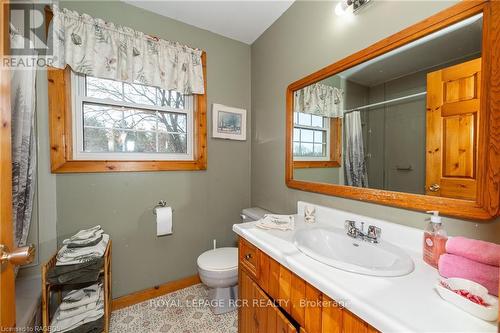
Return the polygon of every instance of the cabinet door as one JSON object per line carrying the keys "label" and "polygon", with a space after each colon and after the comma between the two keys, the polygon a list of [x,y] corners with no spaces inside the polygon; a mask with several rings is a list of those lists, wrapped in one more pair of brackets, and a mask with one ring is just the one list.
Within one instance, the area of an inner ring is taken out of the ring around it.
{"label": "cabinet door", "polygon": [[374,333],[378,331],[362,320],[347,310],[340,307],[337,303],[327,296],[323,295],[323,304],[321,316],[321,333]]}
{"label": "cabinet door", "polygon": [[305,324],[304,324],[306,332],[321,332],[322,312],[321,302],[322,298],[321,292],[306,282],[305,291],[305,297],[307,302],[308,302],[305,308]]}
{"label": "cabinet door", "polygon": [[472,200],[476,199],[477,183],[477,166],[480,120],[481,72],[481,57],[467,62],[429,73],[427,77],[427,113],[426,120],[427,124],[426,159],[426,194],[429,195]]}
{"label": "cabinet door", "polygon": [[278,308],[274,307],[269,309],[271,310],[269,311],[273,311],[277,312],[277,316],[276,329],[274,332],[279,333],[297,333],[297,330],[283,314]]}
{"label": "cabinet door", "polygon": [[258,285],[253,282],[253,286],[252,291],[253,295],[254,307],[252,315],[253,315],[254,326],[255,328],[254,332],[259,333],[264,333],[268,332],[268,324],[267,324],[269,308],[272,304],[271,300],[267,296]]}
{"label": "cabinet door", "polygon": [[245,271],[240,270],[239,293],[240,298],[239,319],[239,333],[252,333],[256,332],[255,327],[253,320],[254,315],[253,298],[253,282],[249,276]]}
{"label": "cabinet door", "polygon": [[280,310],[279,308],[275,306],[271,300],[257,284],[252,280],[246,271],[240,270],[240,297],[241,305],[239,315],[239,333],[266,333],[270,332],[283,333],[297,333],[296,329]]}
{"label": "cabinet door", "polygon": [[278,333],[296,333],[297,331],[295,328],[278,307],[274,305],[270,298],[255,284],[254,293],[254,297],[257,301],[258,306],[256,310],[256,325],[257,329],[256,332],[265,333],[275,332]]}
{"label": "cabinet door", "polygon": [[339,307],[337,303],[327,296],[323,295],[322,305],[323,305],[322,309],[321,318],[321,333],[342,333],[342,319],[343,321],[342,314],[343,310]]}
{"label": "cabinet door", "polygon": [[368,325],[357,317],[348,311],[344,310],[342,314],[342,332],[345,333],[368,333]]}
{"label": "cabinet door", "polygon": [[342,312],[342,333],[377,333],[378,331],[367,323],[350,312],[344,309]]}

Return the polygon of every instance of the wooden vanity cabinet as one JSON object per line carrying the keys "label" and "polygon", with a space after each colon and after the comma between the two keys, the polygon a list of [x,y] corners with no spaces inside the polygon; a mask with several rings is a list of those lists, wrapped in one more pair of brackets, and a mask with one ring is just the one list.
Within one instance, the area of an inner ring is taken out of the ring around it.
{"label": "wooden vanity cabinet", "polygon": [[254,333],[265,333],[269,332],[290,333],[298,332],[296,328],[286,317],[261,288],[256,284],[245,270],[240,271],[239,281],[240,299],[242,302],[239,312],[239,332]]}
{"label": "wooden vanity cabinet", "polygon": [[239,333],[275,332],[280,333],[298,332],[303,333],[373,333],[378,331],[344,308],[296,275],[250,243],[240,237],[239,242],[239,296],[240,300],[239,315]]}

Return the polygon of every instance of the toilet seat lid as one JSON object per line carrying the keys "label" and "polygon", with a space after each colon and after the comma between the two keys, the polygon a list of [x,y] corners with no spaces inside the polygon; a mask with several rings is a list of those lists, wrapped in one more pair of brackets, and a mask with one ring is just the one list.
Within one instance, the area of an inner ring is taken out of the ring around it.
{"label": "toilet seat lid", "polygon": [[226,270],[237,268],[238,264],[238,249],[235,247],[224,247],[222,248],[218,248],[214,250],[210,250],[203,253],[198,257],[197,263],[200,268],[207,270],[217,271]]}

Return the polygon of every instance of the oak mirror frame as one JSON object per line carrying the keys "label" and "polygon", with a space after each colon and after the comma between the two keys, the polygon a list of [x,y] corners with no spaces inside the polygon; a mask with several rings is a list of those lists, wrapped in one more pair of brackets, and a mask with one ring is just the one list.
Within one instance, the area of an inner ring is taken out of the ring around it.
{"label": "oak mirror frame", "polygon": [[[419,211],[438,210],[441,214],[471,220],[486,221],[499,216],[500,186],[500,15],[500,1],[474,0],[461,2],[341,60],[301,79],[289,85],[286,91],[286,158],[285,179],[287,186],[294,189],[341,197]],[[482,30],[481,69],[480,89],[481,93],[479,112],[482,121],[478,122],[476,148],[477,160],[476,177],[477,181],[474,199],[454,198],[392,191],[301,180],[294,178],[294,169],[308,167],[302,162],[299,166],[296,159],[294,166],[294,93],[305,87],[323,80],[423,37],[478,14],[482,14],[483,23]]]}

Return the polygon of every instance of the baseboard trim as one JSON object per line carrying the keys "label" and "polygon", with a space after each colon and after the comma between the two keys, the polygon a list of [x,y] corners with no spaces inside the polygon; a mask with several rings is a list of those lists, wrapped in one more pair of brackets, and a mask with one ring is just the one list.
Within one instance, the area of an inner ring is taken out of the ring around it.
{"label": "baseboard trim", "polygon": [[200,279],[198,275],[194,275],[188,277],[173,281],[157,286],[147,289],[129,294],[112,300],[112,311],[118,310],[162,295],[181,289],[200,283]]}

